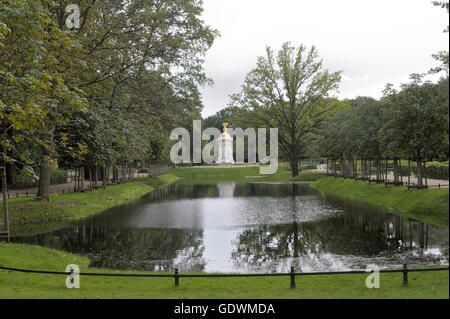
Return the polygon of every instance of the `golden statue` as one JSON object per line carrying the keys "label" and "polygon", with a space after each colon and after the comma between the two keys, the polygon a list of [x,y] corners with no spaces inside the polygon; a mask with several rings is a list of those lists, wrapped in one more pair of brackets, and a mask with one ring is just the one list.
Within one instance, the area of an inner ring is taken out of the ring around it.
{"label": "golden statue", "polygon": [[228,127],[229,123],[222,123],[223,127],[223,132],[226,133],[227,131],[227,125]]}

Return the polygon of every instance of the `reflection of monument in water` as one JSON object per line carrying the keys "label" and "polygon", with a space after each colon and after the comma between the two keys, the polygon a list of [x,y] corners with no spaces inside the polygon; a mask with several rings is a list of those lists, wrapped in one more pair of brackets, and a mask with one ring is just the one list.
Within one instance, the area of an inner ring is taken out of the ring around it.
{"label": "reflection of monument in water", "polygon": [[219,183],[216,185],[219,192],[219,197],[225,197],[229,198],[230,197],[234,197],[235,183]]}
{"label": "reflection of monument in water", "polygon": [[233,153],[233,139],[230,135],[227,130],[228,123],[222,123],[223,127],[223,131],[220,136],[216,139],[217,146],[217,156],[215,162],[218,164],[234,164]]}

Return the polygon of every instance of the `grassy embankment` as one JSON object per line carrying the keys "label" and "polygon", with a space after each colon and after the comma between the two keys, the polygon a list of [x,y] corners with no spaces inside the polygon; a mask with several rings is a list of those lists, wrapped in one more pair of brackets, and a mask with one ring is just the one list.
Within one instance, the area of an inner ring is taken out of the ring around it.
{"label": "grassy embankment", "polygon": [[[365,287],[365,281],[366,275],[345,275],[307,276],[297,278],[297,289],[289,289],[289,277],[237,278],[181,278],[179,287],[175,289],[173,278],[96,277],[81,277],[81,289],[66,289],[65,284],[66,276],[58,275],[30,274],[0,270],[0,298],[182,298],[345,298],[448,298],[448,271],[426,272],[415,272],[409,274],[409,286],[402,285],[402,273],[381,274],[381,287],[377,289],[369,289]],[[10,267],[24,267],[32,269],[64,271],[68,264],[77,264],[82,272],[100,272],[117,273],[117,271],[100,269],[89,269],[87,258],[59,251],[32,245],[8,244],[0,244],[0,265],[6,265]],[[120,271],[120,273],[145,273],[132,271]]]}
{"label": "grassy embankment", "polygon": [[290,171],[286,167],[285,163],[280,163],[277,172],[274,174],[259,174],[259,166],[236,167],[189,167],[172,169],[169,173],[177,176],[181,179],[176,183],[201,184],[206,183],[229,182],[262,182],[295,181],[314,181],[325,176],[325,173],[317,173],[309,171],[303,171],[296,177],[292,179]]}
{"label": "grassy embankment", "polygon": [[448,227],[449,199],[449,189],[438,189],[434,188],[423,190],[412,189],[408,190],[406,186],[397,187],[391,186],[385,187],[384,184],[379,184],[340,178],[326,177],[319,180],[310,185],[315,189],[323,193],[343,198],[346,198],[379,206],[399,215],[416,219],[429,223]]}
{"label": "grassy embankment", "polygon": [[[103,189],[98,189],[91,192],[62,194],[63,195],[52,195],[50,202],[39,202],[30,197],[15,198],[8,201],[12,235],[29,234],[37,233],[43,230],[47,231],[59,228],[70,222],[84,219],[98,214],[110,208],[136,200],[155,189],[161,187],[163,187],[179,179],[175,175],[168,174],[153,178],[142,178],[131,182],[109,186]],[[0,208],[0,215],[3,215],[3,208]]]}

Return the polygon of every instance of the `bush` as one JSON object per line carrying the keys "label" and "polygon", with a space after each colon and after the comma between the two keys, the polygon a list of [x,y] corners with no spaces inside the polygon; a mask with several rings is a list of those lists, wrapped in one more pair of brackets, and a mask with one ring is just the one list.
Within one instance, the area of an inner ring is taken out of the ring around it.
{"label": "bush", "polygon": [[[14,189],[31,188],[38,186],[38,181],[34,181],[32,177],[23,175],[19,173],[13,175],[13,184],[9,185],[10,189]],[[51,171],[50,180],[50,184],[52,185],[66,183],[68,176],[68,171],[61,169],[55,169]],[[36,171],[36,175],[40,176],[39,175],[39,171]]]}
{"label": "bush", "polygon": [[68,171],[63,169],[54,169],[56,170],[52,170],[50,177],[50,184],[52,185],[66,183],[67,181],[68,175]]}
{"label": "bush", "polygon": [[[426,165],[426,177],[432,179],[450,180],[449,179],[449,162],[427,162]],[[407,163],[402,163],[402,175],[407,177],[408,173],[408,167]],[[411,162],[411,175],[415,176],[416,174],[417,169],[416,162]]]}
{"label": "bush", "polygon": [[30,176],[27,176],[19,174],[14,174],[13,177],[13,184],[9,186],[10,189],[14,189],[29,188],[35,187],[38,185],[38,181],[33,180]]}
{"label": "bush", "polygon": [[426,174],[428,178],[437,179],[449,180],[449,163],[447,162],[428,162],[426,166]]}

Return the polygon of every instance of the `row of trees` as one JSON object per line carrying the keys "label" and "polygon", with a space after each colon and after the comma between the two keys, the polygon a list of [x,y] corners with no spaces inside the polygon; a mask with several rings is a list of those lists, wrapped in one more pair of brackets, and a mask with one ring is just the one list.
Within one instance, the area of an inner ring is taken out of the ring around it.
{"label": "row of trees", "polygon": [[377,171],[381,173],[384,159],[392,159],[394,167],[394,182],[398,177],[401,171],[399,167],[401,158],[416,161],[416,172],[418,185],[422,185],[424,162],[435,160],[448,160],[448,138],[449,134],[448,117],[448,77],[441,79],[437,84],[421,80],[422,76],[414,75],[411,83],[402,85],[400,90],[394,90],[391,86],[387,86],[384,92],[384,96],[379,100],[367,97],[361,97],[348,101],[349,107],[339,112],[325,121],[320,129],[322,133],[318,139],[315,152],[341,162],[349,161],[353,164],[355,159],[369,160],[374,162]]}
{"label": "row of trees", "polygon": [[14,170],[34,175],[33,167],[39,167],[39,186],[38,199],[49,200],[50,171],[57,166],[109,166],[140,161],[161,161],[168,154],[169,132],[175,126],[190,126],[193,118],[199,118],[202,107],[199,87],[211,83],[202,67],[204,54],[209,49],[218,33],[201,21],[202,3],[195,0],[77,0],[80,18],[79,28],[68,28],[71,11],[66,8],[75,1],[67,0],[0,0],[0,98],[1,160],[7,168],[9,182]]}
{"label": "row of trees", "polygon": [[[233,126],[248,127],[279,127],[279,145],[281,156],[289,161],[293,177],[299,174],[298,160],[307,157],[329,157],[352,161],[356,158],[374,160],[381,165],[381,159],[409,159],[417,161],[417,174],[420,178],[423,162],[429,160],[448,160],[448,81],[449,63],[448,52],[438,52],[432,56],[441,64],[427,72],[444,74],[437,84],[426,80],[427,74],[411,74],[411,82],[400,86],[400,90],[395,90],[392,85],[387,84],[382,98],[378,100],[370,97],[360,97],[350,100],[339,100],[332,95],[338,88],[342,72],[331,72],[325,69],[315,47],[308,50],[302,45],[297,48],[286,42],[277,54],[269,46],[264,56],[258,58],[256,67],[248,73],[240,93],[231,96],[229,106],[225,111],[207,119],[212,124],[227,117]],[[435,2],[433,4],[449,10],[448,2]]]}

